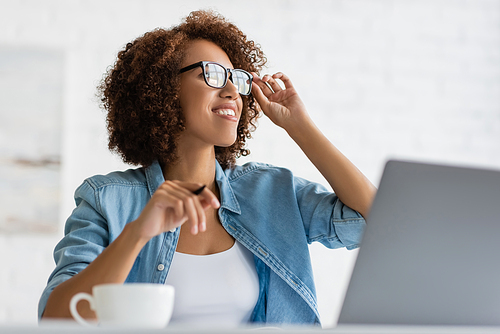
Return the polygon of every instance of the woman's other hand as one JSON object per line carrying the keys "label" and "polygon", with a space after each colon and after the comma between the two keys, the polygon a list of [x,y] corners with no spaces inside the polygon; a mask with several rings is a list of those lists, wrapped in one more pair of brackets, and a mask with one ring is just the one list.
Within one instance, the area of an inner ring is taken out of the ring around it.
{"label": "woman's other hand", "polygon": [[201,187],[201,184],[177,181],[165,181],[155,192],[145,207],[140,215],[133,223],[137,227],[137,232],[143,238],[148,240],[157,235],[172,230],[185,223],[189,223],[191,233],[196,234],[200,231],[202,232],[206,230],[206,219],[205,210],[211,207],[217,209],[220,205],[219,201],[212,191],[205,187],[199,195],[192,193]]}
{"label": "woman's other hand", "polygon": [[[277,125],[288,131],[295,126],[310,120],[309,116],[305,107],[297,92],[293,86],[291,80],[284,74],[279,72],[273,75],[264,75],[262,79],[258,77],[256,73],[252,73],[253,77],[252,93],[266,116]],[[283,89],[277,81],[278,80],[282,81],[285,88]]]}

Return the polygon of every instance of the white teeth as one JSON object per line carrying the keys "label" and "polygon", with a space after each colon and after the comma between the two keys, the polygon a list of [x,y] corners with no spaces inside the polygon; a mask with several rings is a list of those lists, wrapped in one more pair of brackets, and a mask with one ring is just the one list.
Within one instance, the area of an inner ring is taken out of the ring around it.
{"label": "white teeth", "polygon": [[221,109],[214,111],[214,112],[221,115],[226,115],[235,116],[235,114],[234,110],[230,109]]}

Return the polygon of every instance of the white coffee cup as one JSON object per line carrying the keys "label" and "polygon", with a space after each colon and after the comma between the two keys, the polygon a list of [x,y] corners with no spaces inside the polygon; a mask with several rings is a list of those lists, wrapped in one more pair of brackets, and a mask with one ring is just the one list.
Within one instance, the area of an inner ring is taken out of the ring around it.
{"label": "white coffee cup", "polygon": [[103,284],[94,286],[92,290],[92,295],[85,293],[79,293],[73,296],[70,302],[70,312],[77,322],[83,325],[90,326],[96,326],[79,316],[77,309],[77,305],[80,300],[84,299],[90,303],[90,307],[96,314],[98,323],[104,326],[135,327],[150,328],[162,328],[166,327],[171,317],[173,309],[175,291],[173,286],[159,284],[137,283],[129,284]]}

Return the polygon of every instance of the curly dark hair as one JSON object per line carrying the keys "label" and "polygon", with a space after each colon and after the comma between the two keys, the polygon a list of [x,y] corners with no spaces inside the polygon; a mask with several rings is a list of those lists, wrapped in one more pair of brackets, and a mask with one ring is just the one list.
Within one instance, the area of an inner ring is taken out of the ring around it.
{"label": "curly dark hair", "polygon": [[[167,30],[159,28],[145,34],[126,45],[124,50],[119,52],[116,63],[108,70],[98,88],[98,95],[102,103],[101,107],[107,111],[107,127],[109,135],[109,149],[119,154],[125,163],[147,167],[157,159],[164,163],[173,163],[177,160],[176,140],[184,129],[184,118],[179,100],[180,79],[178,74],[188,43],[195,40],[204,39],[212,42],[224,50],[235,68],[258,73],[265,64],[266,59],[259,45],[248,39],[245,34],[219,14],[212,11],[196,11],[190,13],[181,24]],[[234,166],[237,157],[245,156],[251,153],[245,147],[246,138],[251,138],[251,131],[255,130],[260,111],[253,96],[242,96],[243,108],[237,131],[237,140],[229,147],[215,147],[216,158],[224,169]]]}

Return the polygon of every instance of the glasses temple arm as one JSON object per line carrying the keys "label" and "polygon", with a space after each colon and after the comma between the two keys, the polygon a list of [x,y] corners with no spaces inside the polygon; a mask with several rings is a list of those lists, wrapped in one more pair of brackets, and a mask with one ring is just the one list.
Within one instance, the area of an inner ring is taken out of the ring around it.
{"label": "glasses temple arm", "polygon": [[180,73],[182,73],[188,71],[197,67],[198,67],[203,64],[203,61],[200,61],[200,62],[190,65],[180,69],[179,72]]}

